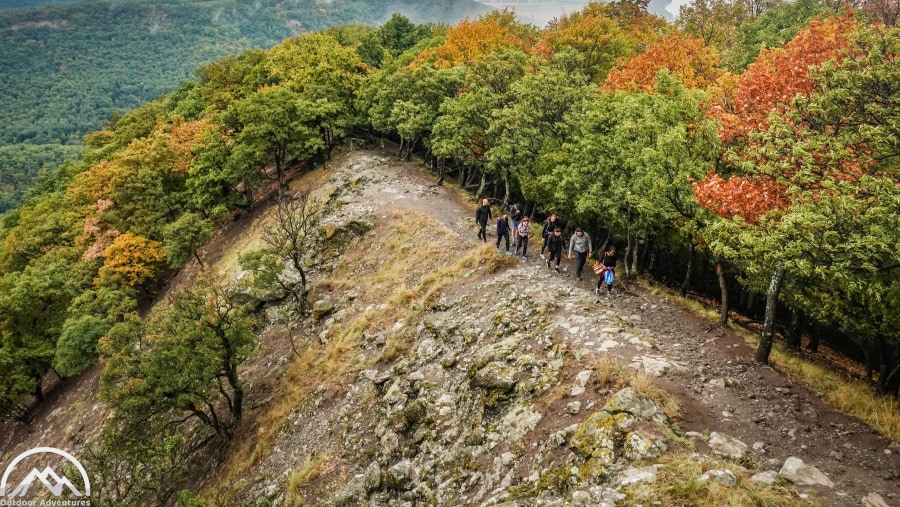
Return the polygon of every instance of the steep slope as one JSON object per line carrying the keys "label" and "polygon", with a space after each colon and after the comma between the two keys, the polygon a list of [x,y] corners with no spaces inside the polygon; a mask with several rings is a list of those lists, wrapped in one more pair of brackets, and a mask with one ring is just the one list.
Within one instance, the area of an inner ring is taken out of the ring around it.
{"label": "steep slope", "polygon": [[[261,353],[246,366],[248,413],[232,445],[208,450],[206,467],[188,480],[189,488],[221,505],[587,505],[684,504],[857,505],[872,492],[891,504],[899,498],[900,449],[855,420],[837,413],[772,369],[755,364],[746,345],[728,332],[708,333],[708,324],[670,302],[626,284],[613,299],[595,302],[591,279],[578,284],[568,271],[557,275],[534,257],[526,264],[476,242],[472,206],[448,188],[431,186],[432,178],[380,151],[354,151],[294,182],[293,191],[310,185],[333,205],[320,219],[318,248],[308,256],[314,300],[310,320],[280,324],[277,306],[265,310],[270,322],[261,338]],[[38,444],[82,451],[102,416],[91,374],[59,391],[59,404],[46,407],[33,427],[2,433],[3,460]],[[225,228],[202,255],[221,274],[237,276],[236,255],[253,247],[271,211],[260,209]],[[833,486],[806,486],[784,466],[794,456],[823,472]],[[178,281],[189,284],[191,272],[185,269]]]}

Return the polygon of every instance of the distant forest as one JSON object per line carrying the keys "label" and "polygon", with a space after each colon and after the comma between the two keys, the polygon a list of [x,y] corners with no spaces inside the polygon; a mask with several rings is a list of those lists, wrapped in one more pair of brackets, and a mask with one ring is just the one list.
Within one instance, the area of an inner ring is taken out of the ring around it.
{"label": "distant forest", "polygon": [[[29,187],[46,160],[27,160],[37,144],[44,151],[61,154],[60,145],[79,145],[85,133],[100,127],[116,112],[125,112],[175,89],[181,83],[190,79],[201,64],[257,47],[268,48],[291,36],[346,24],[380,25],[394,12],[401,12],[415,22],[452,22],[485,10],[484,6],[470,0],[437,1],[406,1],[364,0],[324,3],[308,0],[287,3],[270,0],[250,4],[231,0],[195,1],[191,0],[119,1],[80,2],[65,6],[0,11],[0,144],[5,150],[0,162],[0,214],[20,200],[22,190]],[[61,1],[13,0],[12,5],[24,7],[66,3]],[[20,161],[13,167],[6,164],[8,158]]]}

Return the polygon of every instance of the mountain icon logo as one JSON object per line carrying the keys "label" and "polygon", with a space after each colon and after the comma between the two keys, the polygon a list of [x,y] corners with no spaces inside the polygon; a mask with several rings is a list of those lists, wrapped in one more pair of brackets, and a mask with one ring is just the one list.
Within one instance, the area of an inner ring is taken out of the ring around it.
{"label": "mountain icon logo", "polygon": [[[23,497],[28,494],[35,482],[39,482],[54,496],[60,496],[64,494],[71,494],[77,497],[89,497],[91,491],[89,478],[84,468],[77,459],[67,452],[51,447],[38,447],[19,454],[9,465],[0,480],[0,497]],[[80,473],[84,486],[84,491],[79,491],[67,476],[61,476],[52,468],[47,466],[42,470],[34,468],[14,487],[10,489],[8,483],[10,475],[21,461],[31,456],[45,453],[54,454],[62,457],[74,465]]]}

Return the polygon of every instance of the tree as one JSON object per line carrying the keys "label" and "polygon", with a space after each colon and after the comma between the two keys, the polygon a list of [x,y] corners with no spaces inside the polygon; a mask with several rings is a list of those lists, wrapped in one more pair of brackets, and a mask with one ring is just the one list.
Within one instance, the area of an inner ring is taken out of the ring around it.
{"label": "tree", "polygon": [[109,285],[128,289],[139,287],[153,279],[163,265],[165,257],[162,247],[162,243],[127,232],[116,238],[110,246],[103,252],[104,262],[98,273],[98,285]]}
{"label": "tree", "polygon": [[[722,253],[736,260],[750,274],[758,264],[774,267],[773,282],[779,273],[802,280],[802,287],[792,289],[791,301],[822,322],[831,322],[856,336],[864,348],[874,345],[885,362],[882,390],[893,393],[899,385],[897,343],[883,326],[896,323],[895,312],[885,312],[884,302],[894,299],[895,270],[900,264],[895,246],[898,242],[897,169],[900,158],[900,138],[891,126],[897,123],[900,74],[895,60],[900,52],[900,32],[895,28],[881,30],[861,26],[844,36],[848,42],[840,57],[811,70],[809,94],[796,97],[789,107],[769,116],[767,130],[754,135],[754,142],[741,166],[750,178],[776,180],[780,185],[778,209],[762,209],[752,222],[736,215],[713,226],[721,232],[714,241]],[[762,346],[756,359],[766,362],[769,351]]]}
{"label": "tree", "polygon": [[630,58],[611,70],[604,85],[605,90],[642,90],[653,93],[657,73],[665,68],[671,73],[679,75],[685,87],[705,89],[717,80],[721,73],[718,56],[714,50],[700,39],[681,35],[672,35],[649,45],[644,53]]}
{"label": "tree", "polygon": [[473,63],[485,56],[515,48],[528,53],[533,48],[538,36],[537,30],[516,21],[514,14],[506,11],[493,11],[474,20],[467,19],[450,28],[447,33],[447,38],[441,45],[420,54],[417,59],[417,66],[427,62],[437,68],[449,68],[464,63]]}
{"label": "tree", "polygon": [[203,268],[203,263],[198,254],[198,249],[211,237],[213,230],[213,223],[208,220],[202,219],[195,213],[188,212],[182,215],[179,219],[163,228],[163,250],[170,267],[176,268],[181,266],[192,256],[196,259],[199,265]]}
{"label": "tree", "polygon": [[248,168],[240,172],[256,169],[266,174],[265,166],[270,159],[274,160],[275,177],[280,195],[284,186],[284,175],[288,162],[292,159],[303,159],[326,147],[325,131],[338,112],[337,105],[325,99],[311,101],[296,92],[284,87],[264,88],[245,99],[234,104],[225,115],[225,127],[233,132],[230,136],[234,143],[230,151],[229,163]]}
{"label": "tree", "polygon": [[175,425],[194,418],[226,440],[231,438],[243,415],[244,386],[239,371],[240,365],[255,353],[257,345],[253,319],[248,310],[236,302],[233,290],[208,279],[201,279],[193,286],[177,291],[165,306],[154,312],[145,324],[134,312],[115,325],[101,342],[100,350],[107,361],[101,379],[101,398],[130,424],[140,424],[145,420],[161,418],[164,423]]}
{"label": "tree", "polygon": [[[303,265],[303,260],[307,247],[307,239],[317,224],[321,208],[311,197],[309,191],[302,191],[292,197],[280,201],[274,212],[271,223],[264,228],[262,238],[267,248],[246,254],[240,257],[242,266],[254,273],[254,285],[261,289],[268,290],[276,287],[294,299],[298,309],[302,311],[305,306],[307,283],[306,271]],[[293,269],[294,275],[283,272],[287,261]]]}

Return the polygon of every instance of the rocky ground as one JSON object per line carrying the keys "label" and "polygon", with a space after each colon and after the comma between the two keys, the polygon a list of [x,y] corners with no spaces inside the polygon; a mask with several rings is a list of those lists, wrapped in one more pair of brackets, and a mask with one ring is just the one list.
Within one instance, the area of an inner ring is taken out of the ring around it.
{"label": "rocky ground", "polygon": [[[727,498],[741,498],[740,505],[900,506],[900,446],[830,407],[771,368],[756,364],[747,345],[730,331],[718,328],[674,303],[629,284],[619,285],[613,298],[596,298],[593,272],[580,283],[572,277],[572,262],[564,260],[562,274],[548,269],[536,253],[525,263],[477,243],[473,203],[464,202],[454,190],[433,186],[433,177],[378,150],[347,153],[332,169],[317,174],[320,195],[329,195],[333,205],[320,218],[320,247],[308,260],[316,303],[296,342],[316,361],[325,362],[341,336],[353,336],[333,354],[350,365],[335,375],[297,377],[283,328],[272,322],[262,338],[262,353],[248,365],[248,412],[245,428],[226,456],[211,458],[206,475],[190,485],[194,491],[228,483],[236,493],[220,505],[506,505],[719,505]],[[96,370],[53,394],[54,399],[31,428],[11,427],[0,440],[5,456],[42,444],[78,450],[95,434],[102,408],[96,400]],[[371,293],[376,271],[392,264],[411,264],[397,284],[422,285],[430,281],[418,268],[450,265],[474,251],[481,263],[464,264],[453,284],[442,287],[426,305],[391,320],[386,294]],[[222,232],[203,257],[225,274],[234,276],[234,250],[265,217],[262,210]],[[271,446],[247,468],[222,478],[221,464],[244,458],[241,445],[274,430]],[[282,420],[268,414],[284,381],[289,389],[308,390]],[[426,224],[430,235],[409,245],[390,245],[389,238],[404,221]],[[350,332],[362,319],[370,324],[361,333]],[[342,285],[336,274],[353,282]]]}
{"label": "rocky ground", "polygon": [[[748,346],[729,330],[722,330],[673,303],[625,283],[612,298],[596,298],[592,272],[584,282],[574,280],[570,261],[564,261],[562,274],[547,268],[535,253],[528,262],[514,262],[498,272],[469,277],[447,288],[418,322],[397,321],[389,331],[407,330],[414,338],[409,349],[395,361],[370,364],[338,389],[316,397],[316,402],[296,410],[287,429],[279,435],[274,453],[259,467],[251,496],[265,496],[278,504],[285,499],[279,481],[307,456],[326,450],[336,463],[329,469],[344,479],[310,492],[307,501],[352,505],[616,505],[635,501],[628,495],[637,488],[665,487],[663,481],[684,481],[727,488],[776,489],[778,494],[826,506],[900,505],[900,445],[881,437],[859,421],[840,414],[769,367],[757,365]],[[459,237],[449,248],[479,248],[471,220],[473,205],[461,202],[454,192],[430,185],[431,177],[376,152],[356,152],[349,173],[337,172],[332,182],[337,187],[355,189],[342,195],[346,209],[369,209],[376,223],[415,210],[426,214]],[[612,377],[613,363],[669,393],[650,396]],[[665,467],[665,455],[688,455],[704,475],[679,477]],[[345,316],[373,310],[353,298],[339,298],[327,309]],[[362,356],[376,356],[386,340],[377,333],[361,342]],[[712,505],[700,494],[689,504]],[[341,178],[353,178],[353,185],[341,184]]]}

